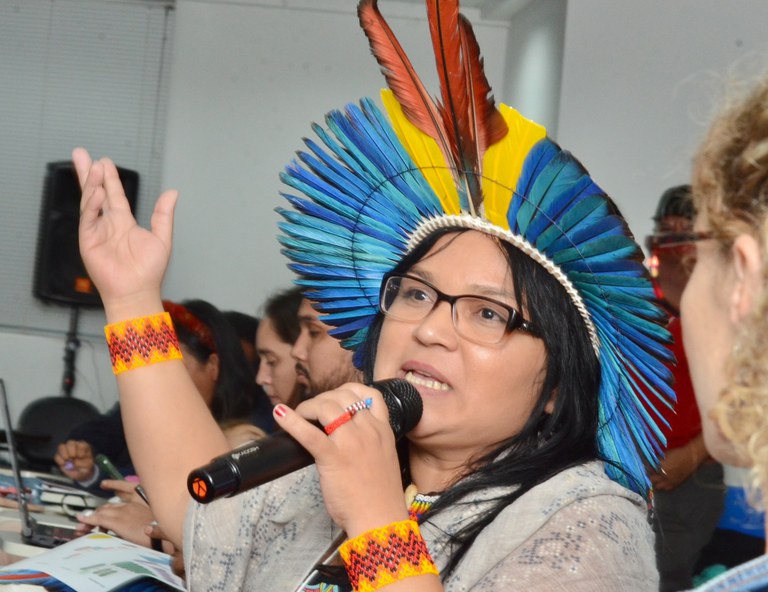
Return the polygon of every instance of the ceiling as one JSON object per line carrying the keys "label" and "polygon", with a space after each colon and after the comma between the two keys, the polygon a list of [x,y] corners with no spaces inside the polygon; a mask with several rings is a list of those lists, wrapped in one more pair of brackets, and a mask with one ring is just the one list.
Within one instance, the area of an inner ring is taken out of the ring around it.
{"label": "ceiling", "polygon": [[[534,0],[461,0],[461,6],[475,8],[480,10],[481,16],[484,20],[509,20],[524,7],[531,3]],[[415,4],[423,4],[423,0],[401,0],[405,2]]]}

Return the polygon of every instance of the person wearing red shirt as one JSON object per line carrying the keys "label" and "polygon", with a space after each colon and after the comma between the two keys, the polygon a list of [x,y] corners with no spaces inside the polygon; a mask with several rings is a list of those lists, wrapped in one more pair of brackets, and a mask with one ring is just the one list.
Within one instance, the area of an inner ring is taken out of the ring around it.
{"label": "person wearing red shirt", "polygon": [[682,329],[679,317],[680,298],[689,276],[695,252],[688,236],[693,230],[694,214],[689,184],[670,188],[661,196],[654,218],[654,233],[646,241],[650,255],[649,264],[657,295],[670,315],[669,329],[673,340],[671,347],[677,359],[676,365],[671,366],[677,402],[673,409],[659,407],[660,411],[669,425],[661,427],[668,442],[660,470],[649,475],[654,489],[656,549],[661,582],[660,592],[669,592],[691,589],[695,566],[702,549],[710,540],[723,510],[725,490],[723,483],[723,468],[710,457],[704,445],[701,424],[682,341]]}

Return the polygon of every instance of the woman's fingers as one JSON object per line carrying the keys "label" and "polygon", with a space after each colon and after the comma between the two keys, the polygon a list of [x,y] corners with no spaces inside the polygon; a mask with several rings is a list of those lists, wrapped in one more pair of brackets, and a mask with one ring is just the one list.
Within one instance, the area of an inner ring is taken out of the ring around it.
{"label": "woman's fingers", "polygon": [[108,158],[102,158],[100,162],[103,168],[103,184],[106,195],[105,207],[112,211],[125,210],[130,212],[130,207],[116,166],[112,160]]}
{"label": "woman's fingers", "polygon": [[92,164],[91,158],[87,150],[81,147],[77,147],[72,152],[72,158],[77,175],[81,190],[83,189],[90,169]]}
{"label": "woman's fingers", "polygon": [[88,171],[82,187],[82,194],[80,207],[81,217],[81,224],[89,226],[96,222],[100,214],[106,198],[106,192],[103,185],[104,175],[103,166],[99,161],[91,165]]}
{"label": "woman's fingers", "polygon": [[275,407],[273,411],[274,416],[279,427],[281,428],[294,438],[308,451],[316,458],[321,454],[323,449],[327,444],[327,437],[324,432],[315,425],[312,424],[295,411],[284,405],[280,404]]}
{"label": "woman's fingers", "polygon": [[170,247],[172,241],[174,216],[175,208],[178,198],[178,192],[175,190],[168,190],[161,194],[156,203],[150,223],[152,233],[159,238],[162,242]]}

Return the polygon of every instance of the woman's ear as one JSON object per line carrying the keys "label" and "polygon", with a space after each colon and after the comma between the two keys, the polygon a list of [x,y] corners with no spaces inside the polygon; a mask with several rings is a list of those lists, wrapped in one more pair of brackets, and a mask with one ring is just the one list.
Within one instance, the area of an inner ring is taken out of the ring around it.
{"label": "woman's ear", "polygon": [[734,284],[731,291],[730,313],[731,321],[738,324],[751,313],[758,294],[763,289],[762,270],[763,265],[759,244],[753,236],[746,234],[741,234],[735,240],[731,249],[731,262],[733,269],[733,276]]}
{"label": "woman's ear", "polygon": [[555,403],[557,395],[557,388],[550,397],[544,408],[544,412],[550,415],[554,412]]}
{"label": "woman's ear", "polygon": [[206,362],[206,372],[215,385],[218,381],[220,370],[220,359],[217,353],[212,353]]}

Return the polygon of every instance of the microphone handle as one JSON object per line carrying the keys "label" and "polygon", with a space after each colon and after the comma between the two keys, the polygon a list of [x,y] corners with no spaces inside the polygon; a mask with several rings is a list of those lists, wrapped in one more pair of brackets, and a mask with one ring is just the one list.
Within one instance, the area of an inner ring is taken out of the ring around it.
{"label": "microphone handle", "polygon": [[200,503],[207,503],[216,498],[253,488],[314,463],[313,456],[285,431],[278,431],[266,438],[246,444],[225,455],[215,458],[208,464],[191,472],[188,477],[188,489],[193,498]]}
{"label": "microphone handle", "polygon": [[[215,458],[205,466],[195,469],[188,475],[187,488],[193,498],[200,503],[207,503],[223,496],[229,496],[256,487],[314,463],[314,457],[285,431],[279,431],[263,439],[246,444],[228,453]],[[380,391],[389,412],[390,425],[397,441],[418,423],[422,413],[421,397],[412,385],[401,379],[391,379],[374,382],[370,385]]]}

